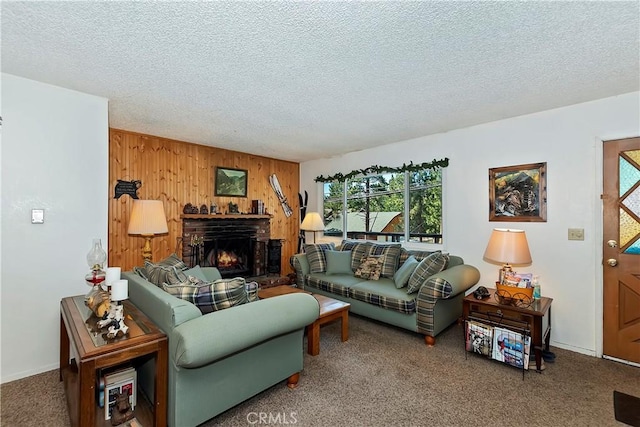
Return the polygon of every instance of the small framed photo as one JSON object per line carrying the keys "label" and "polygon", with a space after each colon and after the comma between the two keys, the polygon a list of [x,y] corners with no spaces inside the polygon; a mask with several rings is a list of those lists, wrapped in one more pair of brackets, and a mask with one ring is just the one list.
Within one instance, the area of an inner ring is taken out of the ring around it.
{"label": "small framed photo", "polygon": [[546,162],[495,168],[489,169],[489,221],[518,222],[547,222],[546,179]]}
{"label": "small framed photo", "polygon": [[235,169],[220,167],[216,167],[215,180],[214,186],[215,190],[215,196],[238,197],[247,197],[247,170]]}

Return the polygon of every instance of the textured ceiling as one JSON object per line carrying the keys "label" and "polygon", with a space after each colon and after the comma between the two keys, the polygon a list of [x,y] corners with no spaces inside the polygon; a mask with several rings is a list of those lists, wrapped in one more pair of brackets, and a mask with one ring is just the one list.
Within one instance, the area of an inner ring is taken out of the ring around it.
{"label": "textured ceiling", "polygon": [[2,71],[108,98],[110,127],[295,161],[326,157],[477,124],[634,91],[640,90],[640,2],[145,2],[2,2]]}

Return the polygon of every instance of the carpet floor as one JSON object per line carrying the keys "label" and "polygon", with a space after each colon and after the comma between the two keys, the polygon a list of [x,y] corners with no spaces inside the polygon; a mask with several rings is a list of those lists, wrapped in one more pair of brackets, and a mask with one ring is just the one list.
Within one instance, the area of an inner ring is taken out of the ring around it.
{"label": "carpet floor", "polygon": [[[543,372],[527,371],[523,379],[521,370],[464,351],[462,325],[454,325],[438,336],[437,345],[428,349],[419,335],[353,315],[350,319],[350,339],[341,343],[339,323],[325,325],[321,330],[321,347],[319,356],[305,355],[305,364],[298,388],[291,390],[282,382],[205,423],[200,427],[291,424],[306,426],[469,426],[481,425],[502,426],[626,426],[615,419],[613,391],[640,397],[640,368],[634,367],[565,350],[552,348],[556,355],[555,363],[547,363]],[[56,370],[4,384],[0,388],[1,409],[0,426],[67,426],[69,422],[63,390]]]}

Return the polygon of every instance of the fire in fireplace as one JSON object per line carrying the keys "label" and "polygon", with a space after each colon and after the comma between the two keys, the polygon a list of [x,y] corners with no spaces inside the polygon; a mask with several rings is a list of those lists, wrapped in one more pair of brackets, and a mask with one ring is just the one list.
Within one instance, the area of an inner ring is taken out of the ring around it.
{"label": "fire in fireplace", "polygon": [[205,254],[204,266],[212,266],[217,267],[223,277],[233,277],[250,275],[252,271],[253,267],[254,239],[247,237],[226,237],[224,238],[216,238],[209,242],[205,242]]}

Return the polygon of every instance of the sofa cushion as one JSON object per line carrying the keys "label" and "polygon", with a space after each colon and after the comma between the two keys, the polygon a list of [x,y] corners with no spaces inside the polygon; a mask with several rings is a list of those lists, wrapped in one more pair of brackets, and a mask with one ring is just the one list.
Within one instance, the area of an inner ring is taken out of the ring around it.
{"label": "sofa cushion", "polygon": [[412,256],[418,261],[421,261],[436,251],[429,251],[409,250],[405,248],[401,248],[401,252],[399,258],[399,267],[402,266],[407,259]]}
{"label": "sofa cushion", "polygon": [[188,269],[187,265],[174,253],[169,256],[160,262],[154,263],[149,261],[145,261],[145,271],[147,276],[147,280],[153,283],[157,286],[162,286],[163,283],[168,283],[167,275],[177,275],[177,271],[182,271]]}
{"label": "sofa cushion", "polygon": [[149,280],[147,272],[145,267],[143,266],[137,266],[133,267],[133,272],[137,274],[139,276],[148,281]]}
{"label": "sofa cushion", "polygon": [[414,313],[416,309],[416,304],[415,295],[409,295],[402,289],[397,289],[392,279],[383,278],[377,281],[364,281],[355,285],[350,288],[350,297],[357,300],[365,302],[384,308],[397,311],[408,314]]}
{"label": "sofa cushion", "polygon": [[213,282],[206,282],[195,285],[180,285],[172,286],[164,284],[163,289],[170,294],[192,303],[198,307],[203,314],[228,308],[248,302],[245,278],[238,278],[217,280]]}
{"label": "sofa cushion", "polygon": [[351,267],[351,251],[340,251],[328,250],[325,251],[326,263],[326,274],[353,274]]}
{"label": "sofa cushion", "polygon": [[328,275],[324,273],[318,273],[316,274],[310,274],[306,276],[306,281],[305,288],[315,288],[341,296],[348,297],[349,295],[349,288],[363,281],[363,279],[350,275]]}
{"label": "sofa cushion", "polygon": [[400,289],[407,286],[410,277],[419,263],[414,256],[410,256],[396,272],[393,276],[393,278],[396,288]]}
{"label": "sofa cushion", "polygon": [[351,251],[351,268],[352,272],[356,271],[360,265],[364,257],[368,255],[371,247],[373,243],[361,241],[343,240],[340,250],[345,251]]}
{"label": "sofa cushion", "polygon": [[188,277],[190,276],[198,279],[203,282],[209,281],[208,280],[205,274],[202,269],[198,264],[194,267],[186,270],[185,269],[183,273]]}
{"label": "sofa cushion", "polygon": [[401,251],[401,246],[398,244],[372,244],[369,251],[369,256],[383,256],[380,277],[392,278],[397,270],[398,268],[398,262]]}
{"label": "sofa cushion", "polygon": [[368,256],[363,258],[362,262],[356,270],[353,276],[360,278],[370,280],[379,280],[384,259],[384,256]]}
{"label": "sofa cushion", "polygon": [[448,254],[445,254],[440,251],[436,251],[421,261],[420,262],[410,277],[407,288],[407,293],[412,293],[417,292],[429,277],[443,270],[446,266],[448,259]]}
{"label": "sofa cushion", "polygon": [[310,268],[310,273],[321,273],[326,271],[326,261],[325,250],[334,250],[335,248],[334,243],[321,243],[317,244],[305,245],[305,253],[307,254],[307,258],[309,262]]}

